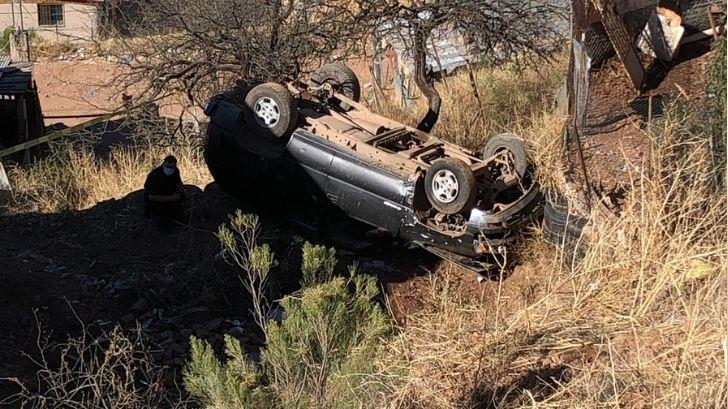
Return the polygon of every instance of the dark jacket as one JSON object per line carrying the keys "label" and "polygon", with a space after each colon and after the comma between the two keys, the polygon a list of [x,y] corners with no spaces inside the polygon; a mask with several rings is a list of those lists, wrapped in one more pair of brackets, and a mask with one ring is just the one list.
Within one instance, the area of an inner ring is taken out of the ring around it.
{"label": "dark jacket", "polygon": [[182,185],[180,173],[177,168],[172,176],[165,175],[161,165],[150,172],[146,179],[144,186],[144,201],[148,208],[153,207],[153,208],[163,206],[164,202],[154,202],[149,199],[149,195],[160,195],[169,196],[179,191],[181,194],[181,185]]}

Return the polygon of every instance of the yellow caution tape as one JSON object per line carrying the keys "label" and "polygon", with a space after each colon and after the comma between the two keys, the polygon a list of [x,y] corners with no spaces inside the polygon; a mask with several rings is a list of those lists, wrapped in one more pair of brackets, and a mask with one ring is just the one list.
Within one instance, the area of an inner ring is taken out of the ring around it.
{"label": "yellow caution tape", "polygon": [[93,125],[106,121],[127,111],[118,112],[104,115],[93,119],[67,128],[49,133],[42,136],[8,148],[0,150],[0,159],[11,154],[22,151],[27,149],[73,133]]}

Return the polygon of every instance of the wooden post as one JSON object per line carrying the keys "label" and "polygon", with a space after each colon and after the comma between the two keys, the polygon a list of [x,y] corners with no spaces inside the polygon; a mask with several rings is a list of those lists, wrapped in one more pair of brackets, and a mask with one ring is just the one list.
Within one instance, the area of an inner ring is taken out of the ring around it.
{"label": "wooden post", "polygon": [[652,129],[653,111],[653,105],[652,107],[653,100],[653,96],[652,94],[648,96],[648,117],[647,132],[650,137],[652,136],[651,127]]}
{"label": "wooden post", "polygon": [[31,61],[29,39],[29,35],[27,30],[14,30],[11,35],[10,48],[11,60],[16,62],[19,61]]}
{"label": "wooden post", "polygon": [[617,13],[612,0],[591,0],[594,6],[600,15],[602,23],[609,38],[628,75],[632,81],[636,89],[640,90],[644,83],[645,75],[644,68],[636,52],[630,35],[622,19]]}
{"label": "wooden post", "polygon": [[485,115],[483,106],[482,102],[477,85],[477,84],[473,70],[469,60],[466,59],[466,66],[468,70],[468,74],[472,89],[473,89],[473,93],[478,103],[479,109],[479,113],[484,124],[485,122]]}
{"label": "wooden post", "polygon": [[707,15],[713,34],[714,40],[716,41],[718,40],[718,36],[717,27],[715,19],[713,15],[713,6],[711,5],[707,10]]}

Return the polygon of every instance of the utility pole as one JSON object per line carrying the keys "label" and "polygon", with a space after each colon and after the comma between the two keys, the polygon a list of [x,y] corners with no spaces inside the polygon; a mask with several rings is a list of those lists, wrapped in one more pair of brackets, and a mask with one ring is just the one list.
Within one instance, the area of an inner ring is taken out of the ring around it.
{"label": "utility pole", "polygon": [[23,31],[24,31],[24,27],[23,12],[23,7],[22,0],[19,0],[19,4],[20,10],[19,8],[20,16],[20,30]]}
{"label": "utility pole", "polygon": [[22,0],[18,0],[19,4],[19,12],[20,28],[18,29],[16,25],[15,18],[14,5],[15,1],[11,0],[11,4],[13,12],[13,25],[12,40],[10,43],[10,52],[12,61],[31,61],[29,35],[24,26],[23,5]]}
{"label": "utility pole", "polygon": [[15,0],[11,0],[11,6],[12,24],[12,29],[15,30],[16,28],[15,9]]}

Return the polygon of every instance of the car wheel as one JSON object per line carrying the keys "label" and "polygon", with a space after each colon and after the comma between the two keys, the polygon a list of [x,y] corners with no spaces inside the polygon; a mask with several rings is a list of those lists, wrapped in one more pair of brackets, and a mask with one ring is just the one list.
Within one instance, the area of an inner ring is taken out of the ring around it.
{"label": "car wheel", "polygon": [[255,136],[262,137],[287,138],[292,133],[296,126],[298,117],[297,101],[285,87],[276,83],[265,83],[256,86],[248,93],[245,99],[246,108],[244,112],[246,123]]}
{"label": "car wheel", "polygon": [[501,169],[501,173],[514,173],[516,177],[511,185],[517,184],[519,180],[525,176],[528,168],[528,163],[524,141],[515,135],[505,133],[494,136],[490,139],[483,149],[483,159],[486,160],[491,157],[495,156],[503,162],[498,164]]}
{"label": "car wheel", "polygon": [[582,238],[583,229],[588,222],[588,219],[576,215],[570,211],[566,198],[554,189],[548,189],[545,193],[544,217],[543,226],[547,241],[554,245],[563,249],[567,259],[571,260],[575,258],[579,258],[585,253],[585,245]]}
{"label": "car wheel", "polygon": [[[357,102],[360,100],[360,96],[361,90],[359,80],[353,71],[343,63],[339,62],[324,65],[316,70],[311,77],[311,81],[315,84],[320,86],[325,83],[329,83],[333,87],[334,91],[344,95],[350,99]],[[335,100],[336,105],[345,111],[352,109],[351,105]]]}
{"label": "car wheel", "polygon": [[453,158],[442,158],[434,161],[425,176],[425,188],[427,197],[434,208],[443,213],[448,214],[455,214],[470,208],[473,204],[475,197],[476,190],[475,179],[471,169],[466,163],[461,160]]}

